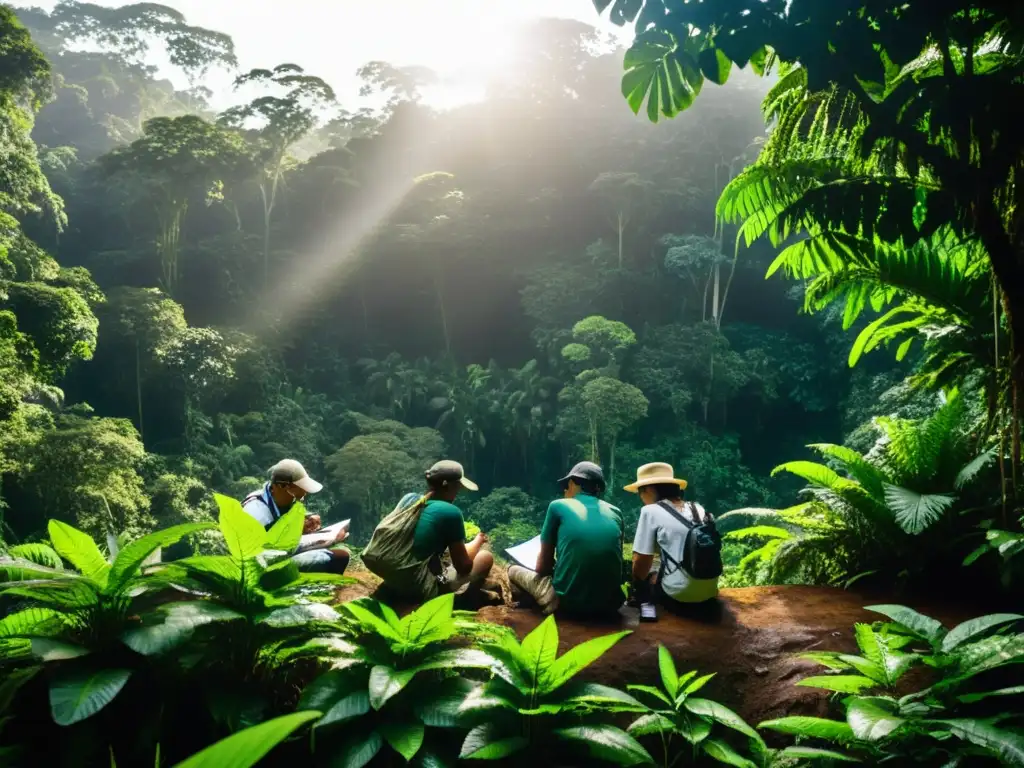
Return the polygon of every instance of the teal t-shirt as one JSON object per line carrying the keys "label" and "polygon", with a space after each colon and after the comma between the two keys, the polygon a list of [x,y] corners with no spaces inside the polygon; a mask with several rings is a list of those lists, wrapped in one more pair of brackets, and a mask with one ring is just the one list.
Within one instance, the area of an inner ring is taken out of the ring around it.
{"label": "teal t-shirt", "polygon": [[458,507],[448,502],[437,500],[432,500],[427,502],[422,510],[414,532],[413,553],[417,558],[426,559],[442,553],[453,542],[466,540],[463,514]]}
{"label": "teal t-shirt", "polygon": [[602,614],[615,612],[624,600],[621,590],[624,528],[620,509],[592,496],[581,494],[574,498],[555,500],[549,505],[541,533],[541,542],[555,545],[555,559],[553,585],[560,599],[559,610],[577,614]]}

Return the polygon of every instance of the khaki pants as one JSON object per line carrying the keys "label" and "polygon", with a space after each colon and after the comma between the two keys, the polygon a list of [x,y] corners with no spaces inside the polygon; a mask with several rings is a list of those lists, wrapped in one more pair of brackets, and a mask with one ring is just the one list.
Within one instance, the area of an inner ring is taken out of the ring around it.
{"label": "khaki pants", "polygon": [[511,565],[508,570],[508,577],[511,584],[531,596],[536,602],[538,607],[544,615],[549,615],[557,610],[559,601],[550,576],[541,576],[534,571],[518,565]]}

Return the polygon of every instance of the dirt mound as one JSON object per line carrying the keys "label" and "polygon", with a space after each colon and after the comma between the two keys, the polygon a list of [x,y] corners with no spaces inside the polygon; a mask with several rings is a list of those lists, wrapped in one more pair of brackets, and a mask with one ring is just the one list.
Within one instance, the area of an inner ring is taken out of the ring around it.
{"label": "dirt mound", "polygon": [[[635,631],[580,675],[586,679],[622,688],[629,684],[658,682],[658,647],[663,644],[670,650],[681,672],[696,669],[702,674],[713,672],[717,675],[705,690],[707,695],[736,710],[751,723],[792,714],[825,715],[827,708],[827,693],[793,685],[803,677],[821,672],[820,666],[795,658],[798,653],[811,650],[856,651],[852,630],[854,623],[880,620],[881,616],[864,610],[862,606],[888,602],[841,590],[817,587],[788,586],[784,587],[757,587],[722,590],[718,615],[705,618],[683,617],[660,611],[658,623],[637,624],[633,616],[623,616],[622,626],[585,624],[565,619],[558,620],[561,652],[587,639],[625,627]],[[481,620],[510,626],[522,638],[543,619],[531,611],[506,607],[486,607],[477,612]],[[915,603],[913,607],[950,625],[969,618],[973,613]],[[373,594],[377,583],[365,573],[354,573],[361,581],[338,592],[343,601]]]}

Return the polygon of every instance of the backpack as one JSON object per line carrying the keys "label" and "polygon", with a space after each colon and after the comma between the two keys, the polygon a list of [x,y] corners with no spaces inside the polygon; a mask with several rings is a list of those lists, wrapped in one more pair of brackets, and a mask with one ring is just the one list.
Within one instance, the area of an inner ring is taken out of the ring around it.
{"label": "backpack", "polygon": [[400,501],[393,511],[383,518],[374,531],[369,542],[361,554],[363,564],[386,583],[401,592],[412,596],[418,594],[430,594],[430,590],[436,589],[436,578],[431,572],[427,561],[416,558],[412,553],[415,531],[421,510],[429,499],[428,495],[419,496],[410,493]]}
{"label": "backpack", "polygon": [[[691,522],[681,514],[670,502],[663,501],[658,503],[688,530],[683,547],[683,554],[681,562],[676,562],[662,550],[662,560],[672,566],[672,571],[682,568],[694,579],[708,580],[720,577],[724,571],[721,554],[722,539],[711,516],[706,514],[702,517],[695,505],[688,503],[688,507],[696,522]],[[662,575],[668,572],[663,564]]]}

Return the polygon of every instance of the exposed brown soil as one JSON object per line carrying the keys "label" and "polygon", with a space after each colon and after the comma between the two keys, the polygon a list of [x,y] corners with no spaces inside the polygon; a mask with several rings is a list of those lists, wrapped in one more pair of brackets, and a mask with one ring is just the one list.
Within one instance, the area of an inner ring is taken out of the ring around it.
{"label": "exposed brown soil", "polygon": [[[712,620],[682,617],[660,611],[659,622],[639,624],[625,617],[622,625],[635,631],[581,674],[586,679],[621,688],[634,683],[656,683],[658,678],[658,646],[664,644],[671,652],[681,672],[696,669],[702,674],[716,672],[716,677],[705,690],[707,695],[724,703],[752,723],[791,714],[826,714],[827,693],[793,685],[803,677],[822,672],[822,667],[795,657],[797,653],[813,650],[856,651],[852,630],[854,623],[880,620],[881,616],[864,610],[862,606],[885,601],[868,600],[854,592],[818,587],[785,586],[726,589],[721,592],[721,613]],[[510,626],[522,638],[543,619],[532,611],[503,607],[485,607],[477,613],[481,620]],[[562,651],[585,640],[623,627],[612,625],[585,624],[562,618],[558,623]],[[951,626],[972,616],[973,611],[915,603],[911,606]],[[366,572],[352,574],[361,581],[338,592],[339,601],[374,594],[376,580]]]}

